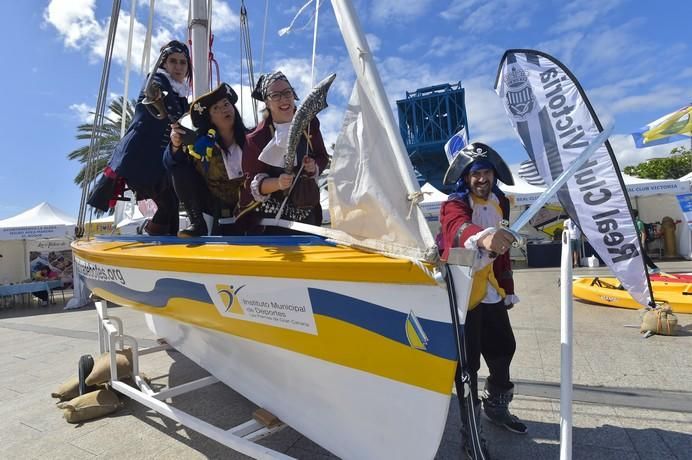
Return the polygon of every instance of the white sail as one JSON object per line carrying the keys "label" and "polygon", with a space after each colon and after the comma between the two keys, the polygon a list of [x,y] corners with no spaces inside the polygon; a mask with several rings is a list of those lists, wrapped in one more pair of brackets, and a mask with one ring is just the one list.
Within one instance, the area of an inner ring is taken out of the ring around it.
{"label": "white sail", "polygon": [[358,241],[368,241],[367,247],[377,247],[376,240],[389,254],[424,260],[434,260],[434,250],[427,250],[433,245],[431,232],[419,207],[408,199],[405,183],[398,171],[397,161],[387,138],[382,135],[383,129],[381,121],[374,112],[368,93],[356,82],[348,107],[341,132],[337,139],[328,181],[331,223],[333,228],[342,231]]}
{"label": "white sail", "polygon": [[333,1],[332,5],[355,71],[357,78],[341,132],[337,140],[329,178],[330,213],[333,227],[346,233],[357,240],[379,241],[385,244],[396,244],[398,250],[392,251],[404,257],[433,261],[438,257],[433,236],[418,205],[423,199],[414,172],[385,95],[375,63],[350,2],[339,2]]}

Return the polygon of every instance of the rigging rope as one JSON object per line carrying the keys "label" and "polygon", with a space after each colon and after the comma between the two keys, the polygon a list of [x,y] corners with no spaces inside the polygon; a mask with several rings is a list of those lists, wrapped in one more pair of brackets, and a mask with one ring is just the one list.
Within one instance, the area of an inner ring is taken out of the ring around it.
{"label": "rigging rope", "polygon": [[107,93],[114,43],[121,4],[121,0],[114,0],[112,10],[101,78],[91,135],[89,150],[87,154],[84,179],[82,185],[82,192],[75,234],[78,238],[83,236],[86,210],[86,202],[91,183],[95,180],[95,158],[100,150],[101,146],[102,129],[103,127]]}
{"label": "rigging rope", "polygon": [[[321,5],[320,0],[315,3],[315,11],[314,15],[315,20],[314,27],[311,66],[311,88],[315,86],[315,62],[317,42],[318,22],[318,12]],[[275,217],[275,222],[279,221],[285,206],[290,196],[290,194],[297,182],[303,170],[304,164],[301,163],[299,170],[295,175],[293,182],[288,192],[283,200]],[[278,35],[282,36],[291,31],[293,25],[302,12],[311,4],[313,0],[309,0],[298,12],[289,26],[280,30]],[[309,154],[310,136],[310,124],[308,124],[306,132],[307,134],[306,139],[307,141],[305,146],[304,157]]]}
{"label": "rigging rope", "polygon": [[209,48],[208,58],[209,72],[209,88],[212,89],[216,87],[213,84],[213,73],[214,67],[216,71],[217,87],[220,83],[220,70],[219,65],[214,56],[212,49],[214,39],[214,35],[210,33]]}
{"label": "rigging rope", "polygon": [[302,6],[298,11],[291,22],[288,27],[283,28],[278,31],[279,36],[282,36],[287,34],[291,32],[293,29],[294,24],[298,18],[314,0],[310,0]]}
{"label": "rigging rope", "polygon": [[213,81],[213,69],[215,66],[217,75],[217,84],[220,84],[220,77],[219,66],[217,62],[214,57],[212,50],[212,45],[214,40],[214,36],[212,32],[212,10],[213,4],[212,0],[208,0],[207,3],[208,25],[207,30],[207,42],[209,47],[208,58],[208,87],[210,91],[214,88]]}
{"label": "rigging rope", "polygon": [[315,19],[314,23],[313,42],[312,52],[311,73],[311,87],[314,87],[315,83],[315,69],[316,49],[317,43],[318,25],[320,2],[319,0],[315,4],[315,11],[314,15]]}
{"label": "rigging rope", "polygon": [[[251,92],[253,90],[255,85],[254,72],[249,25],[247,10],[245,6],[244,0],[241,0],[240,15],[240,30],[241,34],[240,47],[240,77],[241,93],[240,97],[241,109],[241,115],[243,112],[243,101],[244,99],[242,90],[243,74],[243,56],[245,56],[245,65],[247,66],[249,87]],[[256,126],[258,124],[257,101],[253,98],[251,98],[252,109],[255,123]]]}
{"label": "rigging rope", "polygon": [[266,39],[266,34],[268,22],[269,0],[265,0],[265,4],[264,21],[262,39],[261,49],[260,66],[260,74],[264,73],[264,55]]}
{"label": "rigging rope", "polygon": [[144,45],[142,59],[140,72],[145,75],[149,72],[150,60],[151,42],[153,26],[153,21],[155,4],[155,0],[150,0],[150,7],[149,11],[147,31],[146,32]]}
{"label": "rigging rope", "polygon": [[132,48],[133,34],[135,19],[135,14],[136,0],[131,0],[130,18],[129,25],[128,43],[127,52],[127,57],[125,69],[125,76],[123,96],[120,137],[122,138],[125,134],[127,122],[127,110],[129,99],[129,82]]}

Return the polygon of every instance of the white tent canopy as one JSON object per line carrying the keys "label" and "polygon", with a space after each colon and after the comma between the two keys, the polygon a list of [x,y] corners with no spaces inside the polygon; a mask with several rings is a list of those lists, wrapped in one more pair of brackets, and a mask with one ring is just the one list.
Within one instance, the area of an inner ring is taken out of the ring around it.
{"label": "white tent canopy", "polygon": [[[650,196],[664,194],[673,194],[689,193],[690,189],[690,179],[668,179],[662,180],[637,178],[623,173],[622,177],[630,197]],[[529,205],[535,201],[545,189],[545,187],[531,185],[521,178],[517,172],[519,165],[512,165],[510,168],[513,174],[515,185],[511,186],[500,183],[500,189],[509,197],[513,198],[514,205],[518,206]],[[555,198],[553,202],[558,202]]]}
{"label": "white tent canopy", "polygon": [[0,240],[18,240],[48,238],[65,238],[74,236],[75,219],[46,202],[44,202],[17,215],[0,221]]}
{"label": "white tent canopy", "polygon": [[[669,216],[677,221],[684,218],[674,195],[692,192],[692,174],[679,179],[655,180],[638,178],[623,174],[623,178],[634,207],[640,210],[641,218],[646,222],[659,222],[664,216]],[[513,206],[510,219],[511,223],[522,213],[523,207],[532,204],[546,188],[529,184],[518,175],[517,170],[519,165],[513,165],[509,168],[513,171],[515,186],[510,186],[500,183],[501,190],[512,200]],[[420,188],[424,195],[424,199],[420,206],[433,233],[437,233],[439,229],[439,210],[442,203],[447,199],[446,195],[427,182]],[[678,226],[676,233],[676,242],[679,254],[688,259],[692,258],[692,241],[685,226]],[[555,197],[552,202],[557,202]]]}
{"label": "white tent canopy", "polygon": [[36,206],[12,217],[0,221],[0,283],[20,282],[30,277],[29,252],[36,251],[69,250],[69,240],[74,237],[75,219],[46,202],[44,202]]}

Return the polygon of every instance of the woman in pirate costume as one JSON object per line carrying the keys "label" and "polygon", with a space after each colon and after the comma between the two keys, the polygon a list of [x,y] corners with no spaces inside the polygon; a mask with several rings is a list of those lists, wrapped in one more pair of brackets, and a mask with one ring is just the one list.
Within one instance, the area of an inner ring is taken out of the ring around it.
{"label": "woman in pirate costume", "polygon": [[440,211],[441,232],[438,238],[438,243],[443,252],[442,258],[446,260],[450,247],[462,247],[478,250],[478,257],[474,265],[475,270],[464,330],[471,388],[475,412],[479,414],[481,402],[478,397],[477,374],[480,367],[480,356],[484,357],[489,370],[482,401],[484,415],[492,422],[514,433],[523,434],[527,432],[527,427],[508,411],[508,407],[513,397],[514,384],[510,381],[510,365],[516,348],[516,344],[509,318],[508,312],[519,300],[515,294],[509,250],[514,240],[512,234],[501,229],[509,217],[509,201],[497,186],[498,179],[509,186],[515,184],[510,170],[497,152],[485,144],[477,142],[468,145],[457,152],[444,177],[444,185],[456,185],[456,189],[443,204]]}
{"label": "woman in pirate costume", "polygon": [[161,63],[156,72],[148,82],[158,89],[169,117],[158,120],[143,103],[145,96],[144,88],[140,93],[133,118],[126,133],[116,146],[100,180],[89,198],[89,204],[98,209],[105,211],[114,205],[126,186],[134,192],[137,200],[151,199],[157,204],[157,211],[144,229],[149,235],[176,235],[178,228],[178,201],[162,161],[162,154],[169,141],[169,137],[171,120],[178,120],[188,109],[188,84],[191,73],[189,51],[185,44],[174,40],[162,47],[159,59]]}
{"label": "woman in pirate costume", "polygon": [[285,171],[285,157],[288,140],[288,131],[296,109],[295,104],[297,97],[293,88],[282,72],[278,71],[260,77],[251,96],[266,103],[266,115],[253,132],[248,135],[247,151],[248,157],[256,159],[252,163],[248,172],[251,176],[249,189],[244,197],[242,213],[253,213],[255,221],[262,217],[275,217],[298,174],[298,178],[280,216],[284,219],[321,226],[322,212],[319,200],[319,193],[300,193],[304,189],[299,185],[309,185],[317,191],[316,184],[300,184],[301,180],[315,181],[319,175],[327,166],[329,158],[319,129],[320,125],[317,117],[311,120],[308,131],[301,137],[296,153],[296,159],[293,169],[290,173]]}
{"label": "woman in pirate costume", "polygon": [[[232,217],[235,213],[241,191],[244,187],[247,178],[244,172],[248,166],[248,157],[243,151],[246,144],[246,128],[235,104],[239,98],[230,85],[223,83],[214,90],[201,96],[192,103],[190,111],[191,120],[197,131],[197,138],[194,144],[184,145],[183,138],[185,131],[176,123],[171,131],[170,144],[164,154],[164,162],[171,174],[176,193],[186,209],[191,225],[177,233],[181,237],[189,237],[207,235],[208,229],[202,213],[213,215],[215,219]],[[212,230],[214,233],[233,234],[241,233],[237,225]]]}

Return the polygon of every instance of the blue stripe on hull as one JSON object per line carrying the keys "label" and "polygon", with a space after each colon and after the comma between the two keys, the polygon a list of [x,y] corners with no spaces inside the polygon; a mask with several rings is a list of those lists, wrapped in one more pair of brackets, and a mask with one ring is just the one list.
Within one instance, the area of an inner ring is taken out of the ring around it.
{"label": "blue stripe on hull", "polygon": [[[386,308],[379,305],[344,295],[321,289],[307,287],[313,313],[340,320],[375,333],[410,347],[406,334],[407,314]],[[133,290],[115,282],[90,279],[86,280],[89,288],[100,288],[120,297],[153,307],[165,307],[171,298],[188,299],[213,304],[205,286],[199,283],[177,279],[164,278],[156,281],[154,288],[147,292]],[[456,360],[456,347],[451,324],[418,317],[418,321],[429,339],[425,352],[450,360]]]}
{"label": "blue stripe on hull", "polygon": [[211,236],[184,238],[180,238],[176,236],[121,235],[98,235],[94,238],[98,241],[118,242],[161,243],[173,245],[192,245],[213,244],[226,245],[288,247],[305,246],[335,246],[335,244],[327,242],[324,238],[312,235],[261,236]]}
{"label": "blue stripe on hull", "polygon": [[[351,297],[320,289],[308,288],[311,302],[314,313],[338,319],[371,331],[408,346],[410,345],[406,336],[405,325],[408,314],[382,307],[378,305]],[[456,348],[452,324],[417,317],[429,341],[426,345],[426,352],[444,358],[452,360],[456,360]]]}
{"label": "blue stripe on hull", "polygon": [[146,292],[139,291],[128,288],[115,282],[89,279],[87,283],[90,288],[100,288],[120,297],[124,298],[153,307],[161,308],[167,305],[170,298],[180,298],[193,300],[206,303],[214,304],[203,284],[183,280],[167,278],[163,278],[156,281],[154,288],[150,291]]}

